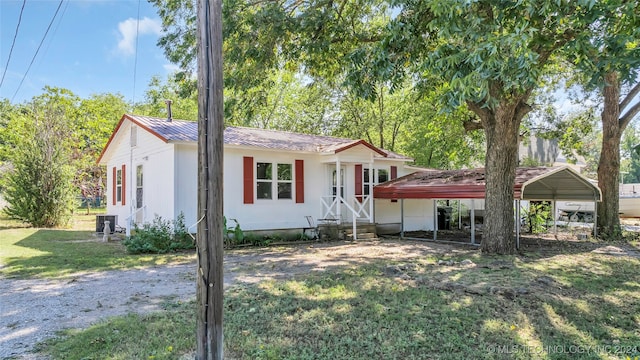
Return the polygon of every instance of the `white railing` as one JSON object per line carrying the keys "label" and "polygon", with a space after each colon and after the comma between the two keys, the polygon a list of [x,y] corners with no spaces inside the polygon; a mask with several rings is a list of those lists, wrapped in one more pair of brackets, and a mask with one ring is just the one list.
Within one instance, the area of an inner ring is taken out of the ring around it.
{"label": "white railing", "polygon": [[129,237],[131,233],[131,228],[133,221],[134,216],[136,216],[136,219],[138,214],[142,211],[143,218],[142,216],[142,223],[146,218],[146,210],[147,206],[146,205],[142,207],[137,209],[132,213],[125,219],[125,234],[128,238]]}
{"label": "white railing", "polygon": [[371,215],[369,209],[369,202],[373,201],[372,196],[361,196],[362,201],[359,201],[357,197],[354,196],[352,199],[353,207],[352,211],[357,218],[364,218],[372,222]]}
{"label": "white railing", "polygon": [[334,219],[339,219],[338,212],[338,203],[341,198],[339,197],[334,197],[330,196],[328,197],[321,197],[322,207],[322,218],[325,219],[333,218]]}
{"label": "white railing", "polygon": [[[372,201],[372,195],[353,197],[351,199],[352,206],[340,196],[321,197],[323,219],[336,219],[339,225],[342,222],[341,213],[338,209],[338,206],[344,205],[345,208],[351,212],[353,231],[353,239],[357,240],[356,224],[358,219],[365,219],[372,223],[373,221],[371,211],[369,211],[372,207],[370,203]],[[363,200],[359,202],[358,197]]]}

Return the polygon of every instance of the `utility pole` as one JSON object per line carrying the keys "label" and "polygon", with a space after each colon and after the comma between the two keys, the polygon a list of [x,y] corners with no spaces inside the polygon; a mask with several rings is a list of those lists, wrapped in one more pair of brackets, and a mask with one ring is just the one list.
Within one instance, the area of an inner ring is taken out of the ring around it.
{"label": "utility pole", "polygon": [[196,360],[223,360],[223,193],[223,101],[222,48],[222,0],[198,0],[197,17],[198,103],[198,212],[200,219],[197,229],[197,255],[198,259],[197,278],[197,339]]}

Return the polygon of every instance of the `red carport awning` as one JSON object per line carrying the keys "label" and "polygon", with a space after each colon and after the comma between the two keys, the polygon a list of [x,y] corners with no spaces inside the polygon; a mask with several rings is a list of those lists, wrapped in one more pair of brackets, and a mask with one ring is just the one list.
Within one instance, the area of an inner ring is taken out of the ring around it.
{"label": "red carport awning", "polygon": [[[485,199],[485,168],[476,169],[450,170],[430,170],[418,171],[374,187],[374,198],[379,199]],[[527,167],[517,168],[514,189],[514,198],[526,200],[575,200],[598,201],[602,198],[599,188],[592,182],[567,166],[562,167]]]}

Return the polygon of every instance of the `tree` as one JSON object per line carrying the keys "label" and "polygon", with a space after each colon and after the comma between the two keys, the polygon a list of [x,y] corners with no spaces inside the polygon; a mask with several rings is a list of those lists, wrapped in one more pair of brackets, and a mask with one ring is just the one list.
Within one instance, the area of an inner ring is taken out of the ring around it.
{"label": "tree", "polygon": [[601,236],[614,239],[621,235],[619,216],[620,147],[621,137],[632,118],[640,112],[640,102],[629,106],[636,94],[640,93],[640,81],[622,98],[620,88],[620,74],[616,71],[607,73],[604,77],[603,98],[604,104],[601,116],[603,135],[602,145],[598,167],[598,184],[602,193],[602,203],[598,208],[598,230]]}
{"label": "tree", "polygon": [[342,99],[339,104],[342,119],[335,131],[346,137],[366,139],[370,143],[382,148],[394,151],[398,140],[399,134],[404,124],[412,117],[417,115],[414,111],[413,103],[406,100],[415,95],[411,93],[411,88],[406,87],[391,93],[389,87],[381,83],[377,87],[375,98],[371,101],[346,92],[342,95]]}
{"label": "tree", "polygon": [[150,80],[148,87],[145,93],[145,101],[135,105],[135,113],[157,117],[168,117],[166,101],[168,100],[172,101],[172,117],[176,119],[191,120],[197,119],[198,110],[197,103],[197,93],[182,86],[177,74],[167,76],[167,80],[163,82],[159,77],[155,76]]}
{"label": "tree", "polygon": [[619,237],[621,233],[619,214],[620,150],[621,138],[627,126],[640,111],[640,101],[636,99],[640,93],[640,46],[638,39],[640,35],[640,5],[637,1],[615,0],[601,0],[592,5],[597,15],[587,30],[569,44],[566,55],[582,73],[586,90],[598,89],[602,97],[601,121],[602,125],[602,143],[598,168],[598,184],[602,193],[602,202],[598,208],[598,231],[601,236],[612,239]]}
{"label": "tree", "polygon": [[[415,75],[427,69],[431,76],[437,76],[450,87],[447,100],[452,106],[464,104],[480,118],[480,124],[486,135],[487,146],[485,163],[486,173],[486,208],[491,210],[486,213],[482,247],[483,252],[505,254],[514,252],[513,230],[514,226],[513,205],[513,189],[518,152],[519,131],[522,118],[532,110],[529,101],[532,93],[537,87],[547,67],[553,64],[553,55],[590,24],[593,17],[587,1],[558,2],[548,1],[497,2],[491,1],[421,1],[407,0],[396,4],[402,11],[389,25],[387,39],[379,55],[356,62],[357,80],[366,84],[366,76],[385,68],[383,75],[392,80],[399,70],[399,64],[411,63]],[[383,66],[367,67],[371,63]]]}
{"label": "tree", "polygon": [[404,154],[413,158],[416,165],[441,169],[452,169],[467,166],[475,166],[483,160],[484,138],[481,133],[475,132],[467,133],[462,126],[465,120],[476,117],[464,107],[446,113],[442,111],[443,105],[439,100],[440,93],[438,88],[428,92],[418,92],[408,84],[393,91],[379,84],[373,102],[345,92],[339,102],[340,117],[336,124],[333,134],[350,138],[362,138],[379,147]]}
{"label": "tree", "polygon": [[12,140],[13,148],[9,159],[13,168],[4,179],[5,183],[5,200],[9,203],[4,212],[12,218],[26,222],[37,227],[53,227],[65,225],[71,213],[74,198],[73,171],[71,164],[71,155],[70,142],[64,139],[70,139],[72,130],[66,117],[65,105],[51,101],[44,96],[33,101],[31,105],[23,107],[19,116],[13,118],[10,127],[14,136]]}
{"label": "tree", "polygon": [[621,150],[621,171],[623,183],[640,183],[640,127],[639,129],[637,121],[635,125],[631,123],[626,129],[622,139]]}
{"label": "tree", "polygon": [[[448,103],[454,107],[464,104],[479,117],[486,135],[487,207],[492,209],[486,216],[482,248],[484,252],[501,254],[514,252],[513,229],[513,188],[517,161],[518,131],[522,119],[531,109],[528,101],[547,66],[553,62],[553,54],[581,33],[595,18],[591,0],[569,1],[546,0],[513,2],[441,0],[402,0],[391,3],[376,0],[335,3],[331,1],[293,2],[288,1],[254,2],[243,0],[228,0],[224,5],[226,66],[232,67],[225,84],[248,86],[261,81],[264,68],[292,66],[310,76],[336,81],[343,80],[361,97],[374,99],[380,82],[387,82],[392,90],[396,90],[409,74],[416,88],[429,89],[434,78],[448,88]],[[156,4],[171,4],[171,13],[162,13],[166,34],[161,41],[170,57],[186,65],[193,57],[193,51],[189,51],[189,36],[179,37],[190,33],[188,22],[175,16],[188,7],[188,0],[157,0]]]}
{"label": "tree", "polygon": [[75,170],[74,184],[86,201],[87,213],[90,211],[91,201],[102,197],[105,187],[106,177],[104,167],[97,165],[96,161],[122,115],[127,112],[130,106],[120,94],[95,94],[87,99],[80,99],[77,104],[76,114],[73,120],[73,132],[74,144],[72,148],[72,157]]}

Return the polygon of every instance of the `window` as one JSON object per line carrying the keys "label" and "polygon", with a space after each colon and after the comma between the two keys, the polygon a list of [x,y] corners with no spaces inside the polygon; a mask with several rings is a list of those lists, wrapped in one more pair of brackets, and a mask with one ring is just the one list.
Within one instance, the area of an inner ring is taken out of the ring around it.
{"label": "window", "polygon": [[[332,182],[332,195],[335,197],[337,194],[337,171],[333,169]],[[343,199],[344,198],[344,194],[345,176],[345,169],[341,167],[341,174],[340,179],[341,177],[340,185],[341,183],[340,190],[340,195]]]}
{"label": "window", "polygon": [[138,165],[136,169],[136,209],[138,209],[142,208],[143,204],[143,169],[142,165]]}
{"label": "window", "polygon": [[378,172],[378,176],[376,184],[384,183],[385,182],[389,180],[389,174],[388,170],[384,169],[378,169],[377,172]]}
{"label": "window", "polygon": [[261,162],[256,162],[256,195],[257,199],[274,199],[274,193],[277,194],[277,199],[292,199],[293,179],[293,168],[292,164],[276,164]]}
{"label": "window", "polygon": [[257,199],[272,199],[272,185],[273,181],[272,174],[272,163],[266,163],[258,162],[256,165],[256,181]]}
{"label": "window", "polygon": [[122,170],[120,169],[119,168],[116,172],[116,200],[117,202],[121,202],[122,200]]}
{"label": "window", "polygon": [[277,175],[278,179],[277,183],[278,191],[278,199],[292,199],[292,179],[293,181],[292,172],[292,164],[277,164],[278,173]]}
{"label": "window", "polygon": [[364,189],[363,193],[366,197],[367,196],[370,194],[370,185],[371,187],[370,180],[370,169],[366,168],[364,169],[363,170],[363,181]]}
{"label": "window", "polygon": [[[363,183],[364,189],[363,193],[365,196],[370,195],[370,190],[372,185],[376,185],[385,182],[389,180],[389,171],[386,169],[376,169],[370,170],[372,169],[365,168],[363,171]],[[373,177],[370,177],[370,171],[372,171],[374,175]]]}

